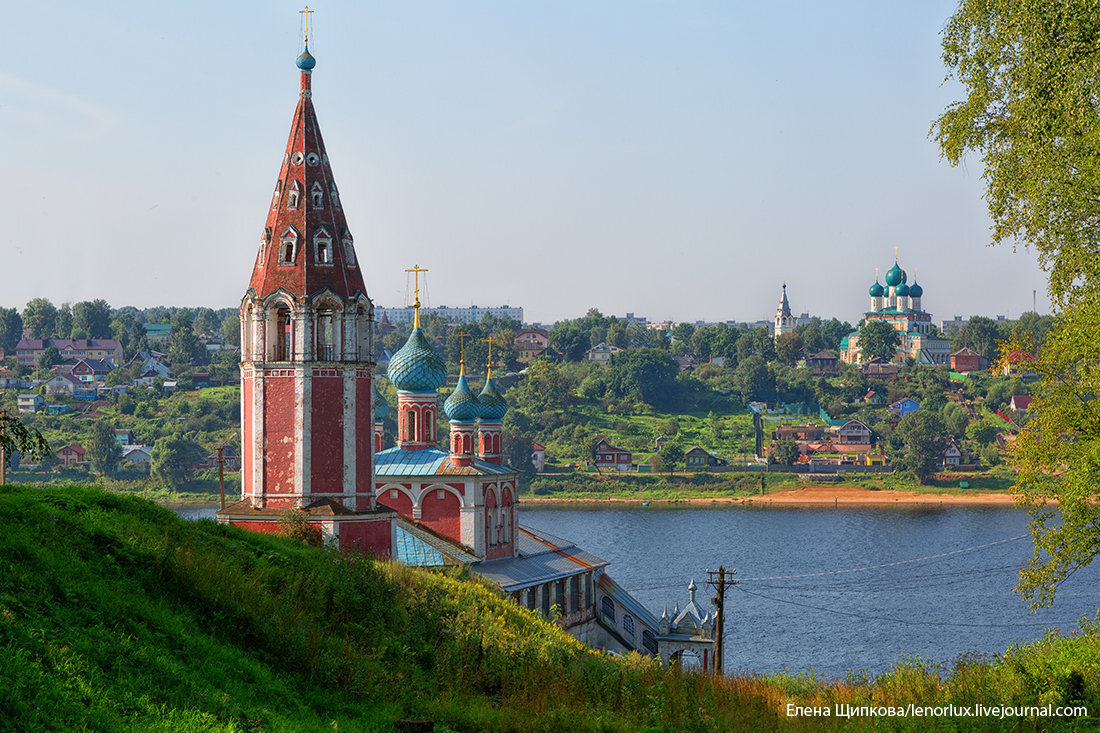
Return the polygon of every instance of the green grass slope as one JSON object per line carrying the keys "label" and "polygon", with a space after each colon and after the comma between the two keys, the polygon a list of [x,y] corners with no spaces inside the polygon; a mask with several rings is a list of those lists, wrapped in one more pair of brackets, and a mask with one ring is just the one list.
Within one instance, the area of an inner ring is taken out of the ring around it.
{"label": "green grass slope", "polygon": [[992,718],[832,719],[786,718],[785,704],[921,705],[964,704],[1084,704],[1100,715],[1100,630],[1090,625],[1077,637],[1051,637],[1013,650],[991,663],[965,663],[942,675],[910,662],[876,679],[827,683],[807,677],[713,679],[669,670],[637,654],[617,659],[595,652],[480,583],[312,548],[289,539],[249,533],[207,521],[189,523],[144,500],[76,486],[63,488],[0,487],[0,731],[328,731],[392,730],[400,718],[435,720],[436,730],[583,731],[880,730],[1041,730],[1077,730],[1089,720],[1026,718],[1009,722]]}

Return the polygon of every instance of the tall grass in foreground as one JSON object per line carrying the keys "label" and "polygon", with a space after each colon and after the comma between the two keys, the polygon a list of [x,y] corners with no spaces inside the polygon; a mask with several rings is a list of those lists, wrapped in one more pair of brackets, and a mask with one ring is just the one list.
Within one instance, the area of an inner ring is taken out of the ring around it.
{"label": "tall grass in foreground", "polygon": [[[573,731],[930,729],[928,719],[898,721],[787,719],[785,704],[937,704],[941,702],[999,704],[1085,703],[1100,713],[1100,633],[1093,623],[1075,637],[1051,637],[1013,649],[991,664],[963,660],[944,677],[916,662],[901,664],[880,678],[827,683],[809,676],[717,679],[678,672],[636,654],[616,659],[593,651],[481,583],[314,548],[282,538],[244,532],[210,522],[186,523],[151,503],[79,487],[38,490],[4,486],[0,500],[0,730],[109,730],[230,731],[389,730],[398,718],[435,719],[439,730]],[[931,720],[941,730],[1001,729],[1005,721]],[[1023,721],[1018,730],[1075,729],[1072,721]]]}

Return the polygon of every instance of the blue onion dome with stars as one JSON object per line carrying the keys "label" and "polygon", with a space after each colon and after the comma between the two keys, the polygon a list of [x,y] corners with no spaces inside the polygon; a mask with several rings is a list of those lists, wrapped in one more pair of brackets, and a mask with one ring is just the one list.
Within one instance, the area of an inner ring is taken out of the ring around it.
{"label": "blue onion dome with stars", "polygon": [[923,288],[915,281],[909,288],[909,296],[920,298],[923,294]]}
{"label": "blue onion dome with stars", "polygon": [[897,287],[895,292],[899,296],[910,296],[910,289],[908,285],[903,282]]}
{"label": "blue onion dome with stars", "polygon": [[484,386],[478,398],[482,409],[481,418],[488,420],[498,420],[502,419],[508,409],[508,405],[498,390],[490,374],[487,378]]}
{"label": "blue onion dome with stars", "polygon": [[869,289],[869,293],[871,297],[882,297],[884,294],[884,288],[877,280]]}
{"label": "blue onion dome with stars", "polygon": [[889,286],[895,287],[904,283],[906,279],[906,275],[895,260],[894,264],[887,272],[885,278],[886,284]]}
{"label": "blue onion dome with stars", "polygon": [[389,410],[389,404],[378,390],[376,382],[372,380],[372,395],[374,406],[373,417],[376,422],[380,422],[384,420]]}
{"label": "blue onion dome with stars", "polygon": [[445,414],[451,421],[466,422],[472,421],[482,416],[482,408],[478,399],[469,388],[464,373],[459,378],[454,392],[445,400],[443,408]]}
{"label": "blue onion dome with stars", "polygon": [[428,393],[437,391],[446,382],[446,369],[444,360],[430,347],[428,340],[420,328],[416,327],[412,331],[404,346],[392,357],[387,370],[387,378],[399,391]]}
{"label": "blue onion dome with stars", "polygon": [[307,71],[312,70],[316,64],[316,60],[310,53],[307,45],[302,53],[296,58],[296,65],[300,70]]}

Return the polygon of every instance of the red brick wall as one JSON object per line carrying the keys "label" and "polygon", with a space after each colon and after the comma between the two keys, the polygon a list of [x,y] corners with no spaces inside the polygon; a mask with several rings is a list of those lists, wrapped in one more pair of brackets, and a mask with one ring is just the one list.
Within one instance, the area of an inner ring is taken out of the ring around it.
{"label": "red brick wall", "polygon": [[[436,532],[452,539],[457,542],[461,542],[460,500],[454,493],[441,489],[432,489],[423,498],[421,504],[421,523]],[[439,493],[443,493],[443,498],[439,498]]]}
{"label": "red brick wall", "polygon": [[295,405],[294,377],[288,376],[275,377],[269,376],[264,380],[264,398],[265,402],[264,419],[266,482],[265,491],[270,503],[275,506],[293,503],[285,499],[280,502],[276,494],[293,492],[296,430],[294,425]]}
{"label": "red brick wall", "polygon": [[310,490],[312,494],[341,494],[343,490],[343,446],[344,430],[343,407],[343,376],[314,377],[312,378],[311,413],[311,448],[310,463],[311,483]]}

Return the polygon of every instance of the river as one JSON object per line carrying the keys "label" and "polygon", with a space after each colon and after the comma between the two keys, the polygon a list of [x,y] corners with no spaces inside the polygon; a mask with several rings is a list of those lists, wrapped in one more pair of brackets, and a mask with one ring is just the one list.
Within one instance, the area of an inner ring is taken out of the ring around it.
{"label": "river", "polygon": [[[655,507],[618,508],[577,506],[522,508],[521,523],[567,539],[611,563],[607,572],[655,613],[687,599],[686,585],[694,577],[702,599],[712,596],[704,584],[707,569],[736,568],[739,583],[726,593],[726,673],[811,670],[822,678],[842,678],[850,671],[883,672],[905,656],[948,666],[963,654],[992,656],[1015,644],[1040,637],[1046,628],[1075,629],[1079,618],[1097,613],[1100,566],[1087,567],[1062,585],[1054,606],[1034,614],[1012,590],[1018,571],[1031,552],[1026,511],[1012,507],[891,508]],[[213,515],[210,509],[180,511],[190,518]]]}

